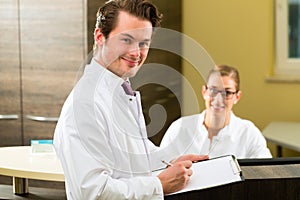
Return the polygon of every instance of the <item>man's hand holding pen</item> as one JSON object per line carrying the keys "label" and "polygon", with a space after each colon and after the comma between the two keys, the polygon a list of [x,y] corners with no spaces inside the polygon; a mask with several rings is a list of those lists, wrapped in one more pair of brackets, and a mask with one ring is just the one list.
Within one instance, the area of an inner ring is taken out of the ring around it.
{"label": "man's hand holding pen", "polygon": [[208,155],[200,155],[190,154],[182,156],[181,156],[176,159],[170,163],[166,161],[161,161],[164,162],[167,166],[167,168],[157,176],[160,180],[163,188],[164,193],[167,194],[175,192],[180,190],[184,188],[189,181],[190,177],[193,173],[191,169],[192,163],[195,162],[208,159]]}
{"label": "man's hand holding pen", "polygon": [[170,167],[174,165],[173,164],[164,160],[161,160],[163,164],[164,163],[166,166],[166,167]]}

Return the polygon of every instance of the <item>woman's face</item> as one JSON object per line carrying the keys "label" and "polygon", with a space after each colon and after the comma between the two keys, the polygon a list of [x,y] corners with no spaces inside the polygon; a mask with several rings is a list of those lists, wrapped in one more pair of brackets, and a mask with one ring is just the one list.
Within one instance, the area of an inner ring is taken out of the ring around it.
{"label": "woman's face", "polygon": [[205,101],[206,110],[209,115],[217,117],[225,117],[229,115],[231,110],[232,110],[233,105],[237,103],[239,100],[241,96],[241,91],[237,91],[235,80],[228,76],[220,76],[220,74],[216,73],[215,73],[210,76],[206,86],[202,86],[202,94]]}

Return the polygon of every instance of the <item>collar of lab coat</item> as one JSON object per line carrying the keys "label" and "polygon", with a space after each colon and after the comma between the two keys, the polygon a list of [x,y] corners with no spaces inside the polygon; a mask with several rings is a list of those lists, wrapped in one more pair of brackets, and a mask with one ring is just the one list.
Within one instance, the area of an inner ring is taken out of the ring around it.
{"label": "collar of lab coat", "polygon": [[121,85],[124,81],[122,78],[116,75],[101,65],[94,59],[92,59],[90,64],[86,67],[85,72],[86,73],[96,73],[100,75],[98,81],[101,81],[101,85],[102,84],[107,88],[111,88],[119,90],[122,89]]}
{"label": "collar of lab coat", "polygon": [[[86,66],[85,71],[85,73],[96,73],[101,74],[98,80],[100,81],[101,79],[101,84],[102,84],[107,88],[111,88],[115,91],[122,94],[125,93],[121,85],[123,84],[125,80],[108,70],[97,62],[95,59],[92,59],[90,64]],[[138,96],[140,95],[138,91],[135,91],[135,92]],[[129,82],[130,85],[130,81],[127,77],[127,81]],[[127,98],[129,98],[128,95]]]}

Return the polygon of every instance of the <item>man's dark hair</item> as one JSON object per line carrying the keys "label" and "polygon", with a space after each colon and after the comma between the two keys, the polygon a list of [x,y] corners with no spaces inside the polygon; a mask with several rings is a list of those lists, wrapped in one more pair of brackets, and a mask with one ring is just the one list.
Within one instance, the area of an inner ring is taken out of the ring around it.
{"label": "man's dark hair", "polygon": [[107,39],[111,31],[115,28],[120,11],[123,11],[143,20],[147,20],[151,22],[153,28],[159,27],[162,19],[162,15],[154,4],[147,0],[109,0],[101,7],[99,9],[97,13],[97,17],[96,28],[100,28],[102,33]]}

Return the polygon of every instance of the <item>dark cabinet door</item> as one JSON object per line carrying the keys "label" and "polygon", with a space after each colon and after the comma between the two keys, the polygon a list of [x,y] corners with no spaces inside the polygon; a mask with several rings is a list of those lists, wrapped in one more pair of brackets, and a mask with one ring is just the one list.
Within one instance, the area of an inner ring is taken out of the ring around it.
{"label": "dark cabinet door", "polygon": [[[162,138],[172,122],[181,116],[182,89],[181,87],[182,83],[181,76],[177,76],[182,72],[182,58],[180,54],[182,46],[181,39],[182,17],[181,19],[182,0],[174,0],[170,1],[162,0],[152,0],[157,6],[160,11],[163,15],[163,20],[161,26],[163,30],[157,32],[154,36],[154,40],[152,44],[159,42],[166,49],[158,49],[154,44],[150,51],[144,67],[132,81],[133,85],[140,79],[146,79],[150,82],[139,86],[138,90],[141,92],[143,105],[143,111],[147,126],[148,137],[154,144],[159,145]],[[177,53],[172,52],[170,46],[175,46],[178,51]]]}
{"label": "dark cabinet door", "polygon": [[76,76],[78,72],[86,54],[85,25],[85,6],[81,0],[21,0],[20,6],[21,53],[23,110],[24,132],[24,144],[28,145],[32,139],[52,139],[57,120],[64,102],[77,80]]}
{"label": "dark cabinet door", "polygon": [[1,0],[0,7],[0,146],[5,146],[22,145],[21,119],[20,80],[20,67],[19,69],[20,59],[19,51],[20,45],[19,40],[18,17],[18,0]]}

